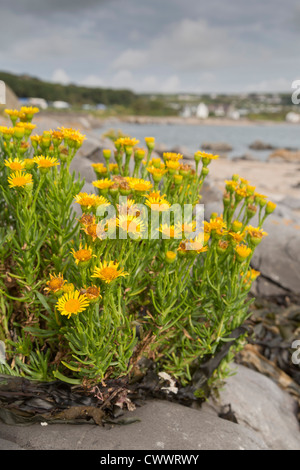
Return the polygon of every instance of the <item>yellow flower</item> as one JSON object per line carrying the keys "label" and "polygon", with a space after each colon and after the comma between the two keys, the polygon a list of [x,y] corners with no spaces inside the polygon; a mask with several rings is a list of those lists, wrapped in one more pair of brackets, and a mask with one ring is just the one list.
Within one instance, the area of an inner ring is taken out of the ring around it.
{"label": "yellow flower", "polygon": [[93,242],[97,239],[95,238],[102,238],[99,236],[101,231],[98,228],[98,224],[93,223],[91,224],[85,225],[83,229],[86,234],[91,238]]}
{"label": "yellow flower", "polygon": [[131,189],[137,192],[142,192],[149,191],[151,190],[153,186],[151,182],[142,179],[136,178],[128,178],[128,183]]}
{"label": "yellow flower", "polygon": [[246,198],[247,196],[247,191],[245,187],[237,187],[236,191],[235,189],[236,197],[238,199]]}
{"label": "yellow flower", "polygon": [[33,158],[34,162],[37,164],[39,169],[49,169],[57,165],[59,165],[59,163],[57,159],[53,157],[51,157],[40,155],[42,156],[37,156]]}
{"label": "yellow flower", "polygon": [[153,150],[155,146],[155,138],[153,137],[145,137],[145,140],[144,138],[147,147],[149,150]]}
{"label": "yellow flower", "polygon": [[113,184],[114,186],[114,181],[111,180],[107,178],[104,179],[95,181],[92,182],[93,186],[99,189],[109,189]]}
{"label": "yellow flower", "polygon": [[269,201],[266,206],[266,210],[265,208],[266,214],[270,214],[270,213],[274,212],[275,209],[277,205],[274,203],[270,201]]}
{"label": "yellow flower", "polygon": [[251,237],[257,238],[261,239],[263,236],[267,236],[268,234],[261,228],[257,227],[247,226],[245,229]]}
{"label": "yellow flower", "polygon": [[64,285],[63,288],[63,292],[66,293],[73,292],[75,289],[75,287],[73,283],[68,283]]}
{"label": "yellow flower", "polygon": [[92,302],[102,298],[102,297],[100,294],[100,288],[94,285],[92,285],[85,289],[85,292],[84,292],[88,299]]}
{"label": "yellow flower", "polygon": [[118,164],[116,163],[110,163],[109,166],[109,171],[112,173],[118,172]]}
{"label": "yellow flower", "polygon": [[141,234],[145,229],[145,225],[142,219],[136,216],[132,215],[124,214],[126,215],[120,215],[118,219],[116,219],[117,226],[123,230],[124,231],[131,234],[137,235],[141,235]]}
{"label": "yellow flower", "polygon": [[169,210],[171,206],[171,205],[168,201],[158,194],[159,195],[152,195],[150,194],[146,196],[146,198],[145,205],[149,207],[151,210],[161,212]]}
{"label": "yellow flower", "polygon": [[123,139],[123,143],[124,147],[132,147],[138,144],[139,142],[140,141],[134,138],[124,137]]}
{"label": "yellow flower", "polygon": [[122,202],[122,204],[117,204],[117,208],[120,215],[133,215],[138,216],[140,215],[140,211],[134,200],[134,199],[127,198],[126,201],[127,202]]}
{"label": "yellow flower", "polygon": [[14,134],[14,128],[9,128],[5,126],[0,126],[0,132],[3,136],[3,138],[5,138],[10,139]]}
{"label": "yellow flower", "polygon": [[86,209],[89,209],[93,207],[98,207],[98,206],[103,204],[107,206],[110,205],[109,201],[105,198],[102,196],[98,196],[94,194],[80,193],[73,198],[75,198],[75,202],[79,204]]}
{"label": "yellow flower", "polygon": [[215,160],[219,158],[219,156],[204,152],[199,150],[195,154],[195,158],[197,158],[197,157],[202,159],[203,164],[207,164],[210,163],[211,160]]}
{"label": "yellow flower", "polygon": [[244,240],[245,236],[245,232],[235,232],[231,231],[228,233],[234,243],[240,243]]}
{"label": "yellow flower", "polygon": [[23,114],[24,114],[28,116],[32,116],[40,111],[38,107],[29,107],[23,106],[22,108],[21,106],[20,113]]}
{"label": "yellow flower", "polygon": [[85,310],[89,305],[89,301],[86,295],[81,293],[77,290],[71,292],[65,293],[62,297],[58,299],[57,305],[57,309],[60,311],[61,315],[64,315],[70,318],[72,314],[76,315],[81,312]]}
{"label": "yellow flower", "polygon": [[118,269],[119,267],[119,263],[117,262],[111,261],[108,263],[107,261],[103,261],[103,263],[100,263],[100,266],[95,268],[93,275],[91,277],[100,279],[106,283],[110,283],[111,282],[119,277],[124,277],[129,274],[123,270],[123,268]]}
{"label": "yellow flower", "polygon": [[165,257],[165,259],[168,264],[172,264],[176,259],[177,255],[176,252],[172,251],[167,251]]}
{"label": "yellow flower", "polygon": [[45,287],[44,290],[48,292],[50,291],[54,293],[56,293],[64,289],[64,285],[66,282],[63,278],[63,276],[60,272],[58,275],[54,275],[50,274],[50,280],[46,282],[46,283],[48,287]]}
{"label": "yellow flower", "polygon": [[[245,283],[254,281],[261,273],[258,271],[252,268],[250,268],[250,269],[247,273],[244,280]],[[245,273],[241,272],[241,276],[244,276],[244,274]]]}
{"label": "yellow flower", "polygon": [[235,191],[238,187],[238,182],[233,180],[225,180],[225,186],[227,191],[231,193]]}
{"label": "yellow flower", "polygon": [[[187,253],[191,252],[202,253],[208,251],[208,246],[206,245],[205,247],[205,234],[199,234],[198,236],[193,239],[187,240],[182,241],[179,246],[178,251],[182,253]],[[201,243],[204,238],[204,244]]]}
{"label": "yellow flower", "polygon": [[103,163],[95,163],[91,165],[95,171],[95,173],[100,175],[104,175],[108,173],[108,170],[106,166],[105,167]]}
{"label": "yellow flower", "polygon": [[232,227],[231,228],[233,232],[240,232],[243,226],[243,223],[238,220],[236,220],[232,223]]}
{"label": "yellow flower", "polygon": [[19,111],[15,109],[14,110],[12,109],[5,109],[4,111],[7,115],[12,116],[18,118],[19,116]]}
{"label": "yellow flower", "polygon": [[85,245],[85,247],[82,247],[82,245],[80,242],[79,250],[75,251],[73,248],[71,251],[75,259],[75,263],[82,266],[82,263],[84,263],[84,265],[92,259],[92,249]]}
{"label": "yellow flower", "polygon": [[24,173],[23,171],[15,171],[17,172],[11,174],[8,178],[9,187],[13,188],[20,187],[25,187],[29,185],[33,184],[32,178],[31,174]]}
{"label": "yellow flower", "polygon": [[5,166],[6,166],[12,171],[20,171],[24,169],[25,167],[25,163],[18,158],[12,159],[13,158],[9,158],[9,159],[4,161]]}
{"label": "yellow flower", "polygon": [[166,224],[162,224],[159,229],[156,229],[162,233],[162,238],[165,239],[180,239],[182,235],[181,230],[178,226],[170,225]]}
{"label": "yellow flower", "polygon": [[74,128],[67,128],[61,127],[57,129],[62,132],[64,137],[65,143],[71,147],[73,147],[77,149],[81,146],[86,138],[86,136],[82,134],[78,131],[73,129]]}
{"label": "yellow flower", "polygon": [[18,122],[17,124],[16,122],[16,127],[22,128],[24,129],[26,134],[30,134],[32,131],[32,130],[36,128],[36,125],[35,125],[31,123],[23,122]]}
{"label": "yellow flower", "polygon": [[177,160],[167,160],[166,163],[167,168],[170,170],[178,170],[180,167],[180,162]]}
{"label": "yellow flower", "polygon": [[251,248],[244,244],[241,244],[235,247],[235,251],[237,256],[238,261],[243,261],[247,258],[249,257],[252,252]]}
{"label": "yellow flower", "polygon": [[178,153],[172,152],[164,152],[163,154],[163,158],[166,162],[168,160],[177,161],[183,158],[183,155]]}

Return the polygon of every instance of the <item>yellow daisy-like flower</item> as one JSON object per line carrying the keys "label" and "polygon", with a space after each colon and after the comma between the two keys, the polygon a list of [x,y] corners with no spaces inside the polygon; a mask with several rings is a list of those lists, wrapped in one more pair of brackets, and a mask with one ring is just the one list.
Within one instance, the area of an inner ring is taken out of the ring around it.
{"label": "yellow daisy-like flower", "polygon": [[150,181],[142,180],[144,179],[134,178],[129,178],[128,181],[128,183],[131,189],[137,192],[142,192],[149,191],[152,189],[153,185]]}
{"label": "yellow daisy-like flower", "polygon": [[100,279],[106,283],[108,283],[108,284],[113,281],[119,277],[124,277],[129,274],[123,270],[123,268],[118,269],[119,267],[119,263],[117,262],[111,261],[108,263],[107,261],[103,261],[103,263],[100,263],[100,266],[95,268],[93,275],[91,277]]}
{"label": "yellow daisy-like flower", "polygon": [[237,256],[238,261],[243,261],[249,257],[252,252],[251,248],[244,244],[241,244],[235,247],[235,251]]}
{"label": "yellow daisy-like flower", "polygon": [[78,131],[73,129],[74,128],[67,128],[61,127],[57,129],[63,133],[65,142],[70,146],[74,146],[78,149],[83,143],[86,138],[86,136],[82,134]]}
{"label": "yellow daisy-like flower", "polygon": [[19,187],[19,188],[23,187],[24,188],[28,185],[33,184],[32,178],[32,174],[25,173],[22,171],[15,171],[17,172],[11,174],[8,178],[9,187],[11,188],[15,188]]}
{"label": "yellow daisy-like flower", "polygon": [[92,182],[93,186],[99,189],[108,189],[112,186],[114,185],[114,181],[111,180],[107,178],[104,179],[95,181]]}
{"label": "yellow daisy-like flower", "polygon": [[9,128],[5,126],[0,126],[0,133],[5,137],[9,137],[9,138],[13,136],[14,134],[14,128]]}
{"label": "yellow daisy-like flower", "polygon": [[266,206],[266,214],[270,214],[270,213],[274,212],[275,208],[276,210],[277,205],[274,203],[270,201],[269,201]]}
{"label": "yellow daisy-like flower", "polygon": [[179,153],[171,152],[164,152],[163,154],[163,158],[166,162],[168,160],[177,161],[183,158],[183,155]]}
{"label": "yellow daisy-like flower", "polygon": [[42,156],[37,156],[33,158],[34,162],[37,164],[39,169],[49,169],[55,166],[59,165],[59,161],[55,158],[41,155]]}
{"label": "yellow daisy-like flower", "polygon": [[257,227],[247,226],[245,229],[250,236],[251,237],[257,238],[261,239],[263,236],[267,236],[268,234],[261,228]]}
{"label": "yellow daisy-like flower", "polygon": [[33,115],[39,112],[39,108],[37,107],[30,107],[22,106],[20,110],[20,113],[27,115]]}
{"label": "yellow daisy-like flower", "polygon": [[159,195],[154,195],[148,194],[150,195],[146,197],[145,205],[149,207],[151,210],[161,212],[169,210],[171,206],[171,205],[168,201],[158,194]]}
{"label": "yellow daisy-like flower", "polygon": [[18,158],[14,158],[16,159],[9,158],[9,159],[4,161],[5,166],[6,166],[12,171],[20,171],[25,169],[25,165],[24,161],[23,161]]}
{"label": "yellow daisy-like flower", "polygon": [[177,160],[167,160],[166,163],[167,168],[170,170],[178,170],[180,167],[180,162]]}
{"label": "yellow daisy-like flower", "polygon": [[121,204],[117,204],[117,208],[120,215],[131,215],[138,216],[140,215],[140,211],[137,206],[135,200],[127,197],[126,202],[122,202]]}
{"label": "yellow daisy-like flower", "polygon": [[55,293],[63,289],[66,282],[66,280],[64,280],[63,276],[60,272],[58,275],[54,275],[50,274],[50,280],[46,282],[46,283],[48,287],[43,288],[46,292],[50,292]]}
{"label": "yellow daisy-like flower", "polygon": [[141,235],[141,234],[145,229],[146,228],[144,223],[142,219],[136,216],[132,215],[124,214],[126,215],[120,215],[116,220],[117,226],[124,231],[131,234],[137,235]]}
{"label": "yellow daisy-like flower", "polygon": [[16,122],[16,127],[22,128],[30,134],[36,127],[37,126],[31,123],[25,122],[18,122],[17,124]]}
{"label": "yellow daisy-like flower", "polygon": [[4,111],[7,115],[12,116],[18,118],[19,116],[19,111],[15,109],[5,109]]}
{"label": "yellow daisy-like flower", "polygon": [[229,231],[228,233],[231,238],[231,240],[235,243],[241,243],[245,238],[246,233],[244,232],[237,232]]}
{"label": "yellow daisy-like flower", "polygon": [[81,205],[81,207],[86,208],[84,209],[89,209],[93,207],[98,207],[99,205],[103,205],[107,206],[110,205],[109,201],[105,198],[102,196],[98,196],[94,194],[80,193],[73,198],[75,198],[75,202]]}
{"label": "yellow daisy-like flower", "polygon": [[140,141],[135,138],[124,137],[122,142],[124,147],[132,147],[138,144],[139,142]]}
{"label": "yellow daisy-like flower", "polygon": [[179,246],[178,249],[179,252],[187,253],[191,252],[202,253],[208,251],[208,246],[202,243],[205,239],[205,234],[199,234],[198,236],[193,239],[187,240],[182,241]]}
{"label": "yellow daisy-like flower", "polygon": [[82,294],[77,290],[71,292],[65,293],[62,297],[58,299],[58,301],[56,305],[61,314],[67,316],[69,319],[73,314],[76,315],[85,310],[89,305],[89,300],[85,294]]}
{"label": "yellow daisy-like flower", "polygon": [[109,171],[112,173],[118,172],[119,168],[118,169],[118,164],[116,163],[109,163]]}
{"label": "yellow daisy-like flower", "polygon": [[149,150],[153,150],[155,146],[155,138],[153,137],[145,137],[145,140],[144,138],[147,147]]}
{"label": "yellow daisy-like flower", "polygon": [[75,263],[78,265],[82,265],[82,263],[86,264],[88,262],[92,259],[93,253],[92,249],[85,245],[84,248],[80,242],[79,250],[75,251],[73,248],[71,251],[75,259]]}
{"label": "yellow daisy-like flower", "polygon": [[165,239],[180,239],[182,235],[181,230],[178,226],[170,225],[166,224],[162,224],[158,230],[157,228],[158,231],[162,233],[162,238]]}
{"label": "yellow daisy-like flower", "polygon": [[73,292],[75,289],[75,287],[73,283],[66,283],[63,287],[63,292],[66,293]]}
{"label": "yellow daisy-like flower", "polygon": [[108,173],[108,170],[106,166],[102,163],[95,163],[91,165],[95,172],[96,173],[100,175],[104,175]]}
{"label": "yellow daisy-like flower", "polygon": [[203,163],[207,161],[208,162],[212,161],[210,160],[215,160],[219,158],[219,156],[204,152],[205,151],[197,151],[194,155],[202,159]]}
{"label": "yellow daisy-like flower", "polygon": [[[253,281],[261,274],[260,271],[258,271],[252,268],[250,268],[245,277],[244,281],[245,283],[249,281]],[[244,276],[244,274],[245,273],[241,272],[241,276]]]}

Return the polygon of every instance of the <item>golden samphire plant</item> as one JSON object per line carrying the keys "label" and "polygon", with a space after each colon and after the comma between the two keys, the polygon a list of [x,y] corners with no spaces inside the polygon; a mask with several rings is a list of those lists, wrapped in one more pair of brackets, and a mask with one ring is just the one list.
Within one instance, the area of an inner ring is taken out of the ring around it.
{"label": "golden samphire plant", "polygon": [[[139,148],[137,139],[122,136],[114,139],[115,151],[103,149],[102,162],[92,164],[95,174],[94,193],[87,193],[82,190],[84,182],[69,171],[70,163],[86,137],[74,129],[61,128],[38,135],[31,135],[35,127],[31,120],[38,109],[22,107],[20,111],[6,110],[12,121],[12,127],[0,127],[1,158],[0,162],[1,201],[0,252],[1,258],[0,287],[1,297],[0,338],[6,344],[6,361],[0,365],[0,373],[25,376],[30,379],[45,381],[56,379],[75,384],[93,384],[124,377],[130,382],[142,377],[150,363],[156,365],[154,370],[168,372],[182,387],[194,383],[195,373],[201,368],[206,371],[207,384],[200,381],[196,388],[200,397],[205,388],[226,376],[226,366],[245,342],[245,330],[241,328],[249,313],[249,290],[259,273],[250,267],[251,258],[257,246],[266,235],[262,227],[265,218],[274,211],[275,205],[237,174],[225,183],[223,214],[213,214],[199,225],[200,190],[209,171],[209,164],[216,156],[200,151],[195,152],[193,166],[183,163],[183,156],[177,153],[164,153],[162,159],[152,155],[155,145],[154,137],[145,137],[145,148]],[[214,367],[204,367],[211,360]],[[257,221],[254,227],[250,224],[252,219]]]}

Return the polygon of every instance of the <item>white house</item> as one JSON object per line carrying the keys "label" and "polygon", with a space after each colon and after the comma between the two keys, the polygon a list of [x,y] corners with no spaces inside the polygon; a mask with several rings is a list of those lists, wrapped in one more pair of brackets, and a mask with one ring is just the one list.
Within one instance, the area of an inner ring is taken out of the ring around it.
{"label": "white house", "polygon": [[209,115],[209,110],[207,106],[203,103],[201,103],[197,106],[196,111],[196,116],[201,119],[206,119]]}
{"label": "white house", "polygon": [[53,107],[57,109],[68,109],[70,107],[69,103],[68,103],[64,101],[54,101],[52,104]]}
{"label": "white house", "polygon": [[287,112],[286,118],[285,118],[287,122],[294,123],[299,123],[300,121],[300,114],[293,112],[289,112],[288,114]]}

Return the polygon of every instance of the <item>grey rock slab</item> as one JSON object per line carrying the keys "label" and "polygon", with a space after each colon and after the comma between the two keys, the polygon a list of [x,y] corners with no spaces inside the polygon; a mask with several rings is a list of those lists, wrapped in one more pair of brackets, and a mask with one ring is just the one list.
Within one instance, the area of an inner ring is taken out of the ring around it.
{"label": "grey rock slab", "polygon": [[139,422],[126,425],[116,425],[103,428],[92,424],[71,425],[67,424],[49,424],[45,426],[38,424],[24,427],[16,426],[10,426],[0,423],[0,436],[4,439],[13,441],[23,448],[38,450],[200,450],[267,450],[268,448],[261,437],[254,431],[244,426],[221,419],[205,409],[196,410],[178,404],[160,400],[150,400],[145,405],[125,414],[126,416],[140,418]]}
{"label": "grey rock slab", "polygon": [[259,434],[270,449],[277,450],[300,450],[300,430],[298,421],[296,417],[296,404],[292,396],[283,390],[272,380],[264,375],[240,365],[236,367],[237,374],[227,379],[226,384],[220,394],[220,398],[214,402],[210,399],[210,403],[215,403],[219,410],[226,405],[231,405],[231,410],[235,415],[239,424],[245,426]]}
{"label": "grey rock slab", "polygon": [[1,439],[0,437],[0,450],[10,450],[8,451],[15,450],[26,450],[24,449],[14,442],[9,440]]}

